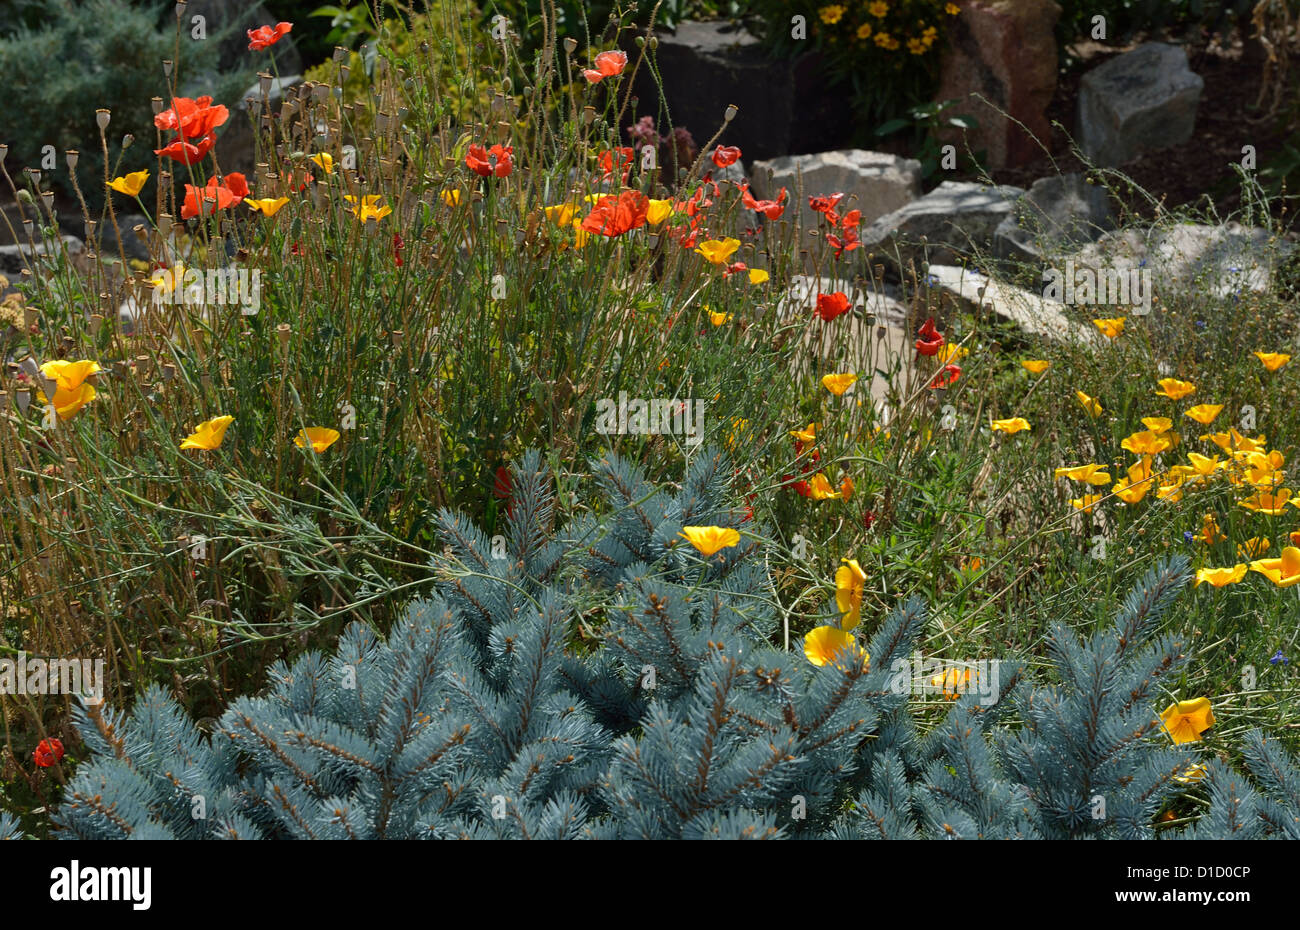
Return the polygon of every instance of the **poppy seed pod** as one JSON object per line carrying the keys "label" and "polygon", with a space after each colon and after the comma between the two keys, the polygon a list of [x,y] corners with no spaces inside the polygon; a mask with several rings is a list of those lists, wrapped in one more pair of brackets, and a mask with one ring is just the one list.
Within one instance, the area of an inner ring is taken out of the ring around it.
{"label": "poppy seed pod", "polygon": [[7,155],[8,149],[9,148],[7,144],[0,144],[0,161],[3,161]]}
{"label": "poppy seed pod", "polygon": [[728,106],[724,114],[724,121],[729,123],[735,118],[738,112],[738,107],[734,104]]}
{"label": "poppy seed pod", "polygon": [[34,185],[39,187],[42,174],[39,169],[28,168],[26,170]]}
{"label": "poppy seed pod", "polygon": [[332,60],[336,63],[342,62],[348,58],[349,53],[346,48],[336,46],[333,51]]}
{"label": "poppy seed pod", "polygon": [[130,146],[134,141],[134,135],[129,133],[128,133],[123,136],[122,142],[122,146],[124,149]]}
{"label": "poppy seed pod", "polygon": [[266,72],[258,72],[260,93],[264,96],[268,95],[271,88],[272,78],[271,74]]}
{"label": "poppy seed pod", "polygon": [[178,20],[182,18],[187,6],[186,0],[180,0],[175,5],[175,14]]}
{"label": "poppy seed pod", "polygon": [[569,54],[573,54],[577,47],[577,40],[572,37],[566,37],[564,40],[565,51]]}
{"label": "poppy seed pod", "polygon": [[54,196],[53,192],[42,192],[42,198],[47,212],[53,212]]}
{"label": "poppy seed pod", "polygon": [[70,171],[75,170],[79,156],[79,152],[76,150],[69,150],[65,152],[65,157],[67,166]]}
{"label": "poppy seed pod", "polygon": [[163,68],[166,76],[170,78],[174,64],[172,60],[168,60],[164,59],[162,62]]}
{"label": "poppy seed pod", "polygon": [[160,114],[163,108],[163,99],[156,96],[151,99],[151,104],[152,110],[155,115]]}
{"label": "poppy seed pod", "polygon": [[111,117],[111,110],[101,108],[96,110],[96,123],[101,131],[106,130],[109,124]]}

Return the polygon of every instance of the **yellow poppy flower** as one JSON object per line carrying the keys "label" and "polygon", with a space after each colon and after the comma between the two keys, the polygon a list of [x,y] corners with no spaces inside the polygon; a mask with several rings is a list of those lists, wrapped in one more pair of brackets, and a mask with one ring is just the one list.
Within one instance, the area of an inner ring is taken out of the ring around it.
{"label": "yellow poppy flower", "polygon": [[454,207],[458,206],[461,200],[461,191],[458,189],[448,189],[440,192],[440,197],[445,205],[449,207]]}
{"label": "yellow poppy flower", "polygon": [[1203,477],[1207,477],[1213,474],[1219,467],[1219,455],[1212,458],[1193,452],[1188,452],[1188,460],[1192,470],[1195,474]]}
{"label": "yellow poppy flower", "polygon": [[857,646],[855,639],[850,632],[827,625],[815,628],[804,639],[804,652],[807,659],[813,664],[820,667],[835,662],[838,668],[843,668],[838,661],[844,658],[858,657],[865,665],[870,657]]}
{"label": "yellow poppy flower", "polygon": [[1091,321],[1097,328],[1107,339],[1113,340],[1123,333],[1126,317],[1117,317],[1115,318],[1095,319]]}
{"label": "yellow poppy flower", "polygon": [[260,212],[267,217],[272,217],[284,206],[289,202],[289,198],[285,197],[275,198],[253,199],[249,198],[244,201],[249,207]]}
{"label": "yellow poppy flower", "polygon": [[1094,398],[1081,391],[1076,391],[1076,397],[1087,413],[1094,418],[1098,417],[1103,411],[1102,405]]}
{"label": "yellow poppy flower", "polygon": [[1255,558],[1262,555],[1271,547],[1271,540],[1261,537],[1253,537],[1237,545],[1236,549],[1238,557],[1247,558]]}
{"label": "yellow poppy flower", "polygon": [[392,213],[392,209],[385,205],[381,206],[382,196],[378,195],[364,195],[358,207],[356,198],[350,195],[345,195],[344,199],[354,205],[352,211],[358,218],[363,223],[371,219],[378,221]]}
{"label": "yellow poppy flower", "polygon": [[1175,781],[1184,784],[1189,784],[1203,780],[1207,772],[1206,766],[1199,764],[1192,764],[1180,774],[1175,776]]}
{"label": "yellow poppy flower", "polygon": [[294,441],[297,446],[305,449],[309,444],[316,453],[321,453],[340,438],[340,434],[337,430],[321,427],[309,427],[302,430]]}
{"label": "yellow poppy flower", "polygon": [[1208,545],[1212,545],[1227,538],[1218,525],[1213,514],[1208,513],[1203,517],[1202,532],[1196,536],[1194,538]]}
{"label": "yellow poppy flower", "polygon": [[328,174],[332,174],[333,171],[334,161],[331,155],[327,153],[320,153],[310,157],[310,161],[314,163]]}
{"label": "yellow poppy flower", "polygon": [[142,170],[117,177],[107,183],[108,187],[115,191],[134,197],[138,196],[149,176],[149,170]]}
{"label": "yellow poppy flower", "polygon": [[207,420],[195,427],[194,432],[183,441],[180,446],[181,450],[188,449],[214,450],[221,445],[227,428],[233,422],[234,416],[224,415]]}
{"label": "yellow poppy flower", "polygon": [[1112,479],[1109,473],[1105,470],[1105,466],[1094,464],[1089,464],[1080,466],[1056,468],[1053,476],[1059,478],[1064,477],[1071,480],[1082,481],[1094,486],[1098,486],[1110,483]]}
{"label": "yellow poppy flower", "polygon": [[852,559],[842,559],[843,564],[838,568],[835,576],[836,590],[835,597],[837,610],[841,613],[841,627],[845,630],[851,630],[859,624],[866,574],[857,561]]}
{"label": "yellow poppy flower", "polygon": [[1124,439],[1121,445],[1125,449],[1139,455],[1152,455],[1157,454],[1170,448],[1172,444],[1166,436],[1148,430],[1135,433]]}
{"label": "yellow poppy flower", "polygon": [[1050,361],[1042,360],[1025,360],[1019,364],[1032,374],[1037,375],[1041,374],[1050,367]]}
{"label": "yellow poppy flower", "polygon": [[1007,419],[993,420],[990,427],[995,431],[1001,431],[1009,435],[1013,435],[1018,432],[1032,429],[1031,424],[1023,418],[1019,417]]}
{"label": "yellow poppy flower", "polygon": [[826,389],[834,395],[841,396],[859,379],[856,373],[839,373],[823,376],[821,382]]}
{"label": "yellow poppy flower", "polygon": [[1069,502],[1076,510],[1080,510],[1086,513],[1091,513],[1096,505],[1103,499],[1103,495],[1099,494],[1087,494],[1080,498],[1071,499]]}
{"label": "yellow poppy flower", "polygon": [[969,349],[949,343],[945,343],[937,354],[936,359],[940,365],[951,363],[969,355]]}
{"label": "yellow poppy flower", "polygon": [[809,495],[813,500],[825,500],[837,498],[841,493],[831,485],[829,480],[823,473],[817,473],[808,481]]}
{"label": "yellow poppy flower", "polygon": [[1296,501],[1291,500],[1292,492],[1286,488],[1280,488],[1273,492],[1260,490],[1253,497],[1239,502],[1239,506],[1257,512],[1275,516],[1283,513],[1284,508],[1288,503],[1294,506],[1299,506]]}
{"label": "yellow poppy flower", "polygon": [[1242,562],[1230,568],[1205,568],[1197,570],[1195,586],[1199,586],[1202,582],[1209,582],[1215,589],[1240,582],[1248,570],[1248,566]]}
{"label": "yellow poppy flower", "polygon": [[755,269],[749,269],[748,278],[750,285],[759,285],[767,282],[770,278],[769,272],[763,269]]}
{"label": "yellow poppy flower", "polygon": [[700,254],[708,261],[713,264],[726,264],[739,248],[740,244],[739,240],[732,238],[726,238],[722,240],[705,240],[694,250]]}
{"label": "yellow poppy flower", "polygon": [[718,327],[723,325],[732,319],[734,315],[720,312],[709,312],[709,319],[713,326]]}
{"label": "yellow poppy flower", "polygon": [[1141,421],[1150,431],[1159,434],[1167,432],[1172,428],[1172,419],[1165,417],[1145,417]]}
{"label": "yellow poppy flower", "polygon": [[1284,548],[1279,558],[1260,560],[1250,563],[1250,569],[1263,574],[1278,587],[1289,587],[1300,583],[1300,548],[1289,546]]}
{"label": "yellow poppy flower", "polygon": [[1200,740],[1200,735],[1216,723],[1208,698],[1202,697],[1172,704],[1162,713],[1160,719],[1166,732],[1170,735],[1174,743],[1179,745]]}
{"label": "yellow poppy flower", "polygon": [[573,204],[561,204],[543,208],[545,215],[550,220],[558,227],[562,229],[571,226],[578,210],[577,206]]}
{"label": "yellow poppy flower", "polygon": [[1125,504],[1135,504],[1140,502],[1150,489],[1151,485],[1149,480],[1134,482],[1128,478],[1124,478],[1113,486],[1112,490]]}
{"label": "yellow poppy flower", "polygon": [[949,668],[941,674],[930,677],[930,683],[932,687],[941,688],[944,698],[951,701],[957,699],[961,694],[970,691],[971,669],[964,670],[964,676],[954,668]]}
{"label": "yellow poppy flower", "polygon": [[724,548],[736,546],[740,540],[740,534],[734,529],[712,526],[685,526],[679,535],[687,539],[703,557],[708,558]]}
{"label": "yellow poppy flower", "polygon": [[816,423],[811,423],[803,430],[790,431],[789,435],[797,441],[806,444],[810,444],[815,442],[815,437]]}
{"label": "yellow poppy flower", "polygon": [[1194,384],[1173,378],[1163,378],[1158,381],[1160,389],[1155,392],[1159,396],[1163,396],[1175,401],[1183,398],[1195,392],[1196,388]]}
{"label": "yellow poppy flower", "polygon": [[1204,404],[1199,404],[1185,411],[1184,415],[1203,425],[1209,425],[1218,415],[1223,409],[1224,405]]}
{"label": "yellow poppy flower", "polygon": [[1268,353],[1257,351],[1254,354],[1261,362],[1269,372],[1275,372],[1290,361],[1291,357],[1289,354],[1272,352]]}
{"label": "yellow poppy flower", "polygon": [[647,222],[651,225],[658,225],[671,216],[673,212],[673,203],[671,199],[656,200],[657,199],[650,199],[646,215]]}

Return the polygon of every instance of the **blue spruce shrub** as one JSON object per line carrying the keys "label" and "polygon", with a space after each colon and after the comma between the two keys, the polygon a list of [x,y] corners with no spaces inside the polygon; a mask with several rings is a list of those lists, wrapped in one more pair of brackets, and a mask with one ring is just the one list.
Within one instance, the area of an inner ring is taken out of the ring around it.
{"label": "blue spruce shrub", "polygon": [[[911,652],[926,618],[916,600],[897,607],[864,645],[871,659],[813,667],[800,652],[774,648],[780,621],[763,560],[763,533],[726,504],[729,463],[707,451],[693,458],[678,490],[658,488],[614,456],[591,465],[601,493],[595,508],[557,530],[554,497],[535,452],[515,465],[503,558],[493,558],[493,540],[458,514],[438,515],[445,553],[434,560],[435,590],[409,608],[385,639],[359,623],[345,630],[333,657],[312,653],[273,668],[269,693],[233,701],[210,736],[201,732],[159,687],[141,694],[132,714],[79,707],[76,722],[95,759],[78,770],[55,817],[61,835],[85,838],[929,838],[1146,837],[1161,806],[1181,791],[1188,755],[1168,748],[1152,707],[1183,659],[1177,639],[1156,636],[1156,617],[1188,579],[1185,559],[1155,568],[1125,603],[1114,628],[1081,642],[1063,625],[1051,637],[1056,683],[1033,687],[1016,664],[1004,663],[994,704],[970,692],[926,735],[918,731],[898,670]],[[1206,766],[1211,809],[1192,832],[1199,836],[1294,836],[1300,777],[1277,749],[1256,738],[1246,753],[1266,796],[1217,761]],[[689,524],[742,529],[741,543],[704,561],[678,534]]]}

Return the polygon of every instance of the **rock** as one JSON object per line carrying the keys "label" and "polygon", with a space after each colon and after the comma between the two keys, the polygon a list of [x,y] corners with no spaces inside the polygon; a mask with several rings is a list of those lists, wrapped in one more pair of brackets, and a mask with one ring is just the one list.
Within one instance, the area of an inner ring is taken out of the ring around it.
{"label": "rock", "polygon": [[808,197],[839,192],[847,194],[840,213],[856,208],[862,211],[862,225],[867,225],[915,200],[920,194],[921,166],[919,161],[858,149],[852,149],[807,155],[788,156],[753,163],[753,183],[755,196],[761,199],[776,199],[782,186],[788,189],[792,203],[799,204],[802,225],[806,228],[816,228],[817,216],[808,206]]}
{"label": "rock", "polygon": [[1118,166],[1146,152],[1181,144],[1191,138],[1204,80],[1188,68],[1186,53],[1179,47],[1162,43],[1147,43],[1134,50],[1114,58],[1088,72],[1082,79],[1078,103],[1078,141],[1083,152],[1099,166]]}
{"label": "rock", "polygon": [[[219,143],[216,150],[222,170],[227,173],[240,172],[252,179],[256,164],[256,140],[254,130],[254,116],[262,112],[263,101],[259,82],[249,87],[230,108],[230,116],[219,136]],[[278,113],[283,105],[286,98],[302,80],[302,74],[293,74],[272,80],[267,96],[271,113]]]}
{"label": "rock", "polygon": [[272,54],[279,74],[301,71],[303,62],[294,42],[292,32],[284,36],[268,49],[254,52],[248,49],[247,31],[264,25],[275,25],[279,20],[262,3],[243,0],[189,0],[184,14],[183,31],[187,39],[195,25],[194,16],[203,16],[207,37],[219,40],[219,67],[224,73],[250,67],[255,71],[272,71]]}
{"label": "rock", "polygon": [[[117,214],[117,222],[121,237],[122,250],[128,260],[133,259],[147,261],[151,258],[146,240],[150,226],[148,218],[141,214]],[[104,258],[120,260],[117,236],[112,223],[106,219],[96,227],[96,233],[100,243],[96,249]],[[145,235],[145,239],[141,239],[141,233]]]}
{"label": "rock", "polygon": [[949,49],[942,58],[938,101],[956,99],[961,103],[948,113],[969,116],[978,121],[978,128],[967,130],[965,144],[960,130],[945,130],[940,139],[958,146],[960,152],[967,142],[972,152],[984,151],[986,168],[998,169],[1026,164],[1043,152],[1034,138],[1048,144],[1051,128],[1045,113],[1056,90],[1058,61],[1054,30],[1062,9],[1052,0],[974,0],[963,5],[962,11],[948,26]]}
{"label": "rock", "polygon": [[[724,115],[729,104],[738,107],[737,117],[728,125],[717,143],[740,147],[746,160],[774,158],[791,152],[833,148],[845,143],[852,131],[852,115],[846,97],[824,93],[825,77],[818,54],[810,53],[793,60],[772,58],[749,31],[725,21],[696,22],[680,22],[674,32],[659,32],[656,71],[662,80],[662,94],[675,127],[687,128],[701,147],[724,125]],[[635,116],[658,114],[661,91],[649,69],[642,66],[635,78],[634,91],[641,104]],[[641,52],[631,44],[630,32],[625,49],[633,60]]]}
{"label": "rock", "polygon": [[1220,226],[1181,224],[1144,231],[1132,229],[1108,233],[1070,257],[1076,269],[1086,268],[1099,274],[1111,269],[1126,273],[1133,269],[1149,269],[1156,296],[1193,291],[1231,300],[1245,290],[1264,291],[1270,287],[1274,270],[1294,249],[1294,243],[1277,237],[1267,229],[1243,227],[1235,222]]}
{"label": "rock", "polygon": [[[0,246],[0,273],[17,276],[30,265],[40,264],[42,259],[51,252],[56,255],[62,250],[56,246],[51,251],[43,241],[33,247],[25,244]],[[69,255],[81,255],[85,249],[81,239],[71,235],[63,235],[60,240]]]}
{"label": "rock", "polygon": [[999,225],[994,235],[994,251],[998,257],[1021,261],[1038,261],[1076,248],[1094,240],[1115,226],[1107,190],[1100,185],[1089,184],[1084,176],[1076,173],[1040,179],[1033,184],[1023,199],[1016,204],[1013,213]]}
{"label": "rock", "polygon": [[1064,344],[1098,344],[1100,336],[1092,329],[1065,316],[1065,304],[1046,299],[1040,295],[993,279],[979,272],[952,266],[931,264],[925,283],[944,298],[960,305],[962,309],[986,308],[1000,317],[1013,323],[1026,333]]}
{"label": "rock", "polygon": [[961,256],[973,256],[976,252],[991,248],[995,230],[1010,215],[1015,201],[1025,193],[1022,189],[1010,186],[991,187],[970,182],[945,182],[932,192],[877,220],[862,233],[862,243],[865,250],[888,260],[899,270],[905,270],[913,262],[919,269],[925,261],[937,264],[959,264]]}

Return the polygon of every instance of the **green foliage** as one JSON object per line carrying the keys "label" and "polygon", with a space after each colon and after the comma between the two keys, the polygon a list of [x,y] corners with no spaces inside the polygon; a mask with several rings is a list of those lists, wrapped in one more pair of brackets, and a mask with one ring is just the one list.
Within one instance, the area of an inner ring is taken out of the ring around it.
{"label": "green foliage", "polygon": [[[921,162],[923,178],[930,178],[941,165],[942,145],[935,131],[942,129],[953,129],[966,130],[978,128],[978,121],[973,117],[966,115],[945,115],[948,110],[961,102],[957,100],[946,100],[927,103],[912,109],[904,116],[889,121],[876,128],[876,136],[883,138],[905,129],[911,129],[916,144],[913,148],[915,158]],[[977,164],[982,156],[982,152],[975,155]]]}
{"label": "green foliage", "polygon": [[[112,150],[124,134],[133,134],[136,148],[152,148],[156,137],[150,100],[171,97],[161,61],[176,58],[177,42],[183,43],[187,74],[215,70],[218,35],[205,42],[190,41],[188,32],[178,35],[174,22],[158,26],[158,13],[166,4],[139,7],[124,0],[90,0],[84,3],[59,0],[46,5],[38,27],[23,26],[0,39],[0,56],[9,85],[0,99],[0,122],[10,149],[5,165],[13,176],[24,168],[42,168],[42,159],[52,145],[56,163],[43,173],[66,198],[75,195],[65,162],[64,151],[78,149],[77,182],[93,213],[104,203],[105,168],[95,110],[106,107],[113,114],[106,134]],[[251,75],[226,75],[218,85],[204,89],[218,98],[232,97],[246,86]],[[115,175],[121,164],[116,160],[108,166]]]}
{"label": "green foliage", "polygon": [[[1032,688],[1017,665],[985,695],[969,692],[928,735],[919,733],[905,697],[914,679],[906,663],[925,618],[915,600],[893,611],[869,638],[869,663],[847,657],[819,668],[771,646],[777,619],[767,591],[762,538],[724,503],[729,462],[706,452],[693,460],[676,494],[652,486],[633,468],[612,456],[593,465],[603,498],[597,510],[554,532],[555,502],[538,455],[529,452],[514,470],[504,558],[492,556],[493,540],[462,517],[443,511],[438,520],[449,551],[436,562],[442,580],[434,597],[415,602],[385,641],[359,623],[348,628],[332,658],[313,653],[274,668],[269,695],[235,700],[209,739],[158,687],[140,696],[132,716],[80,708],[77,722],[96,759],[78,772],[56,817],[61,830],[81,838],[782,838],[995,838],[1150,837],[1161,804],[1180,791],[1188,755],[1166,747],[1151,701],[1183,659],[1179,641],[1153,636],[1158,616],[1188,579],[1185,559],[1153,569],[1127,600],[1114,628],[1080,643],[1065,625],[1053,633],[1053,665],[1060,684]],[[703,562],[677,538],[684,525],[740,526],[742,542]],[[1257,746],[1253,760],[1267,791],[1295,802],[1300,781],[1286,758]],[[1284,832],[1281,803],[1251,800],[1239,818],[1255,836]],[[1236,822],[1216,814],[1198,833],[1223,836]],[[1213,788],[1218,809],[1225,771],[1216,764]]]}

